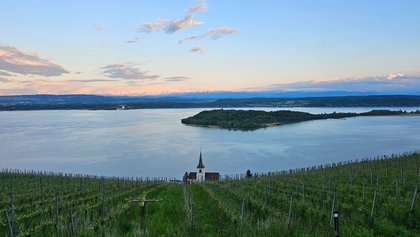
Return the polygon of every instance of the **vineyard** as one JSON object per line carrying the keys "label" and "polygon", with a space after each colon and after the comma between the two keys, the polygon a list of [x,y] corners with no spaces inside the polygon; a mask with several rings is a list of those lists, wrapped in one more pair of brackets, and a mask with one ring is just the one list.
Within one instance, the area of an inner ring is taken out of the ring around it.
{"label": "vineyard", "polygon": [[334,236],[333,211],[339,211],[339,236],[420,236],[420,208],[418,198],[418,189],[420,178],[420,153],[409,154],[325,165],[278,172],[261,174],[225,176],[221,182],[183,184],[163,179],[117,178],[11,170],[3,170],[0,174],[0,209],[2,213],[0,220],[0,236]]}

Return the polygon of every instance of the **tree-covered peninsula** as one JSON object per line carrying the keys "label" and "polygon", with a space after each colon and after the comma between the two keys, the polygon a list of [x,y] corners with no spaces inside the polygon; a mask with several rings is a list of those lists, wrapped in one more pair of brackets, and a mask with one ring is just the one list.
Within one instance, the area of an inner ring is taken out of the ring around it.
{"label": "tree-covered peninsula", "polygon": [[292,111],[288,110],[269,111],[253,110],[229,110],[220,109],[216,110],[203,111],[193,116],[181,120],[182,124],[203,126],[237,130],[253,130],[261,128],[281,125],[313,120],[328,119],[337,119],[361,116],[378,116],[401,115],[419,115],[420,111],[413,112],[384,110],[373,110],[368,112],[358,113],[337,113],[335,112],[331,113],[313,114],[305,112]]}

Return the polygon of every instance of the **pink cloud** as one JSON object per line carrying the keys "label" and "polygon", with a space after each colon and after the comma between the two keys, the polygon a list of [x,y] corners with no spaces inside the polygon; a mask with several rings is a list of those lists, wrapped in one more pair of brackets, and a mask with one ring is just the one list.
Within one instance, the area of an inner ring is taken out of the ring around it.
{"label": "pink cloud", "polygon": [[26,75],[37,75],[49,77],[50,76],[59,76],[66,73],[70,72],[58,65],[53,63],[47,59],[41,58],[38,54],[34,53],[26,53],[14,47],[8,46],[0,46],[0,70],[8,72]]}

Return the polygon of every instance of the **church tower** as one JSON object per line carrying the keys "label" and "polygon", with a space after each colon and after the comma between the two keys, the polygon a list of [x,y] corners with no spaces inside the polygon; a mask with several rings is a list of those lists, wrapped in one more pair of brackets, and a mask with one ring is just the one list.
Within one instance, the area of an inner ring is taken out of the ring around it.
{"label": "church tower", "polygon": [[203,164],[201,151],[200,150],[199,162],[197,166],[198,171],[197,172],[196,180],[199,182],[201,182],[205,181],[205,172],[204,170],[205,166]]}

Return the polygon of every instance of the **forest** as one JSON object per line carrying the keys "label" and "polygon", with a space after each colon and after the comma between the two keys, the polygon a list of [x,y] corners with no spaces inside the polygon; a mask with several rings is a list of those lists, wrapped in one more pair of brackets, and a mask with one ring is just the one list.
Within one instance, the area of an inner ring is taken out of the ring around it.
{"label": "forest", "polygon": [[253,130],[266,127],[275,126],[294,123],[313,120],[330,119],[338,119],[362,116],[380,116],[413,115],[420,115],[420,111],[416,110],[416,111],[409,112],[398,110],[399,111],[385,110],[372,110],[368,112],[358,113],[337,113],[335,112],[331,113],[313,114],[304,112],[285,110],[270,111],[254,110],[233,110],[220,109],[216,110],[203,111],[193,116],[181,120],[182,124],[203,126],[237,130]]}

